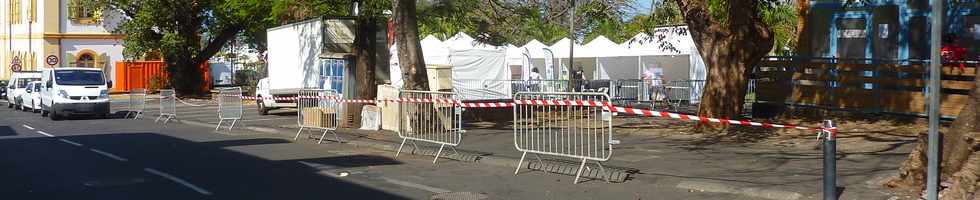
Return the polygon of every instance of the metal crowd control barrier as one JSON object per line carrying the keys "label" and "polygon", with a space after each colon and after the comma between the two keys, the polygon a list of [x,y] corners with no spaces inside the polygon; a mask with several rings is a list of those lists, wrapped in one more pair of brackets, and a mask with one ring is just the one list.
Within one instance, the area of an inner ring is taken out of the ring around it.
{"label": "metal crowd control barrier", "polygon": [[129,118],[130,115],[133,115],[133,119],[139,119],[142,115],[145,109],[146,97],[146,90],[142,88],[136,88],[130,90],[129,99],[129,106],[127,114],[124,118]]}
{"label": "metal crowd control barrier", "polygon": [[341,105],[338,101],[340,96],[336,91],[324,89],[303,89],[299,91],[297,103],[298,110],[297,122],[300,128],[294,137],[295,141],[305,129],[318,129],[323,131],[319,139],[318,144],[322,143],[325,136],[328,132],[332,132],[338,142],[342,142],[335,130],[338,128]]}
{"label": "metal crowd control barrier", "polygon": [[160,93],[160,106],[159,104],[160,111],[159,115],[154,122],[158,122],[161,118],[166,117],[163,122],[165,124],[170,120],[176,118],[176,97],[174,89],[161,89],[159,95]]}
{"label": "metal crowd control barrier", "polygon": [[232,120],[231,124],[228,128],[229,131],[233,128],[237,121],[241,120],[243,116],[243,110],[242,89],[241,87],[234,87],[230,88],[226,88],[218,89],[218,115],[219,121],[214,130],[218,130],[221,126],[222,122],[226,120]]}
{"label": "metal crowd control barrier", "polygon": [[[411,141],[414,147],[413,151],[419,148],[415,141],[419,141],[439,144],[440,147],[434,158],[433,163],[437,161],[444,147],[448,145],[454,152],[458,153],[454,147],[460,144],[462,133],[463,133],[461,120],[462,106],[453,102],[439,101],[432,101],[428,102],[401,102],[399,108],[399,129],[398,134],[403,140],[394,156],[397,157],[407,141]],[[455,100],[455,94],[447,92],[413,91],[407,90],[401,90],[399,98],[424,99]]]}
{"label": "metal crowd control barrier", "polygon": [[591,160],[597,163],[601,173],[606,175],[605,179],[609,182],[609,176],[600,162],[607,161],[612,153],[612,113],[602,106],[573,105],[569,103],[553,104],[529,104],[524,100],[540,100],[545,101],[556,100],[573,102],[582,101],[588,101],[609,102],[609,96],[603,93],[519,93],[515,96],[514,117],[514,144],[517,150],[523,152],[514,174],[518,173],[527,154],[531,153],[535,155],[539,163],[544,163],[538,154],[581,159],[581,163],[573,183],[577,184],[587,161]]}

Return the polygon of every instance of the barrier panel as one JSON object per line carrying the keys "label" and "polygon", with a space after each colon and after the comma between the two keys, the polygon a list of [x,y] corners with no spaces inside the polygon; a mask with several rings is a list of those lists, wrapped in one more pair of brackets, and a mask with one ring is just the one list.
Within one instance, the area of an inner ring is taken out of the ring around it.
{"label": "barrier panel", "polygon": [[160,110],[159,116],[156,118],[154,122],[158,122],[161,118],[166,117],[163,123],[166,124],[170,119],[176,118],[176,99],[175,90],[171,89],[161,89],[159,95],[160,93],[160,102],[159,106]]}
{"label": "barrier panel", "polygon": [[437,161],[444,147],[448,145],[456,153],[455,146],[459,146],[463,132],[461,120],[462,107],[455,99],[455,94],[448,92],[439,92],[419,91],[401,90],[399,97],[403,99],[453,100],[451,101],[404,101],[400,103],[399,110],[399,125],[398,136],[403,139],[395,155],[397,157],[407,141],[412,141],[413,146],[418,150],[418,146],[414,141],[419,141],[433,143],[441,146],[435,156],[433,163]]}
{"label": "barrier panel", "polygon": [[294,137],[295,141],[305,129],[312,129],[323,130],[319,139],[318,144],[322,143],[325,136],[328,132],[332,132],[337,141],[342,142],[336,131],[338,127],[341,108],[340,97],[338,93],[334,90],[326,89],[301,89],[297,97],[297,110],[298,108],[297,123],[300,128]]}
{"label": "barrier panel", "polygon": [[612,153],[612,113],[608,112],[609,96],[603,93],[535,93],[519,93],[515,96],[514,115],[514,144],[517,150],[523,152],[514,174],[517,174],[527,154],[531,153],[535,155],[539,162],[543,162],[538,154],[571,158],[582,160],[573,183],[577,184],[587,161],[596,161],[602,174],[606,174],[606,180],[609,181],[609,175],[605,171],[600,162],[608,160]]}
{"label": "barrier panel", "polygon": [[611,97],[613,102],[618,105],[625,105],[629,106],[635,104],[633,103],[648,101],[649,99],[649,93],[648,95],[651,80],[635,79],[625,79],[623,80],[615,80],[611,81],[609,94]]}
{"label": "barrier panel", "polygon": [[136,88],[130,90],[129,99],[129,106],[128,111],[125,118],[129,118],[130,115],[133,115],[133,119],[139,119],[142,115],[145,109],[146,97],[146,90],[142,88]]}
{"label": "barrier panel", "polygon": [[242,87],[232,87],[230,88],[224,88],[218,89],[218,115],[219,121],[214,130],[218,130],[221,126],[222,122],[226,120],[232,120],[231,124],[228,128],[228,130],[231,130],[237,122],[243,118],[243,112]]}

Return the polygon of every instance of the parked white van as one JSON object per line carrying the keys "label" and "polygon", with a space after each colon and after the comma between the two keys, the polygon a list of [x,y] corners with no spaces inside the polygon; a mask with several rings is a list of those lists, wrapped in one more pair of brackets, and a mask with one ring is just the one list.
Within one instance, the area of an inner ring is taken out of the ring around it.
{"label": "parked white van", "polygon": [[40,81],[34,81],[29,83],[25,89],[25,93],[22,94],[20,98],[21,100],[20,108],[25,111],[37,112],[40,111],[40,97],[41,85],[42,85]]}
{"label": "parked white van", "polygon": [[23,71],[21,72],[15,72],[11,74],[11,78],[8,84],[7,95],[8,104],[8,108],[13,108],[17,105],[17,109],[22,109],[19,105],[22,105],[23,101],[21,97],[26,91],[27,84],[33,81],[39,81],[41,78],[41,72],[37,71]]}
{"label": "parked white van", "polygon": [[55,68],[43,70],[41,81],[43,85],[41,92],[41,100],[42,116],[47,115],[53,120],[60,120],[62,117],[72,115],[88,115],[106,118],[110,111],[110,102],[108,93],[108,89],[112,87],[112,82],[106,80],[104,73],[101,69],[89,68]]}

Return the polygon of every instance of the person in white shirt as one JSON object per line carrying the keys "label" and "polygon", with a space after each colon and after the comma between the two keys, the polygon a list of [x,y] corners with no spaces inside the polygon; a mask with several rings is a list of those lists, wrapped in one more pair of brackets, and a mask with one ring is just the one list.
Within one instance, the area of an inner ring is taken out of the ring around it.
{"label": "person in white shirt", "polygon": [[529,76],[529,84],[528,86],[530,91],[535,92],[539,91],[539,85],[542,79],[541,75],[539,73],[537,68],[532,68],[531,72]]}

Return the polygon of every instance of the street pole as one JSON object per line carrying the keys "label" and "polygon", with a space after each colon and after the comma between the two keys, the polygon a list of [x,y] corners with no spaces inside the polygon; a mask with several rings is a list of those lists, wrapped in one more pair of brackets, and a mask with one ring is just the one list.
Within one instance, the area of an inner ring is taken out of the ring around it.
{"label": "street pole", "polygon": [[943,9],[942,0],[931,0],[932,8],[931,14],[933,19],[931,29],[931,47],[929,89],[929,113],[928,136],[927,169],[927,183],[926,187],[928,200],[938,200],[938,188],[939,174],[938,170],[939,160],[939,134],[938,130],[940,114],[941,68],[941,59],[940,55],[941,45],[941,37],[943,21]]}
{"label": "street pole", "polygon": [[[569,56],[569,64],[567,67],[568,71],[567,73],[571,74],[574,69],[573,64],[574,63],[573,58],[575,38],[575,31],[574,26],[575,20],[576,0],[570,0],[571,3],[569,19],[569,37],[570,41]],[[558,72],[560,78],[561,76],[561,70],[559,68]]]}

